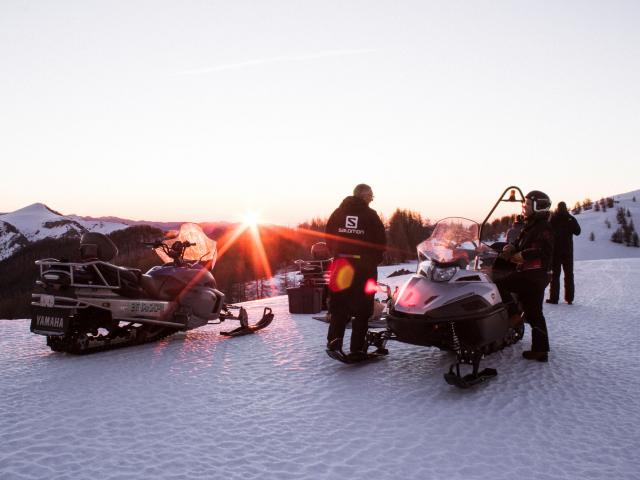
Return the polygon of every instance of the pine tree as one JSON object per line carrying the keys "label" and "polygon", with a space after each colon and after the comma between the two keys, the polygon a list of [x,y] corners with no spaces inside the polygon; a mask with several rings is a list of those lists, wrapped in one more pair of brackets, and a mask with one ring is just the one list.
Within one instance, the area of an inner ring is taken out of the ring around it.
{"label": "pine tree", "polygon": [[638,233],[636,232],[634,232],[632,236],[632,245],[635,247],[640,247],[640,243]]}
{"label": "pine tree", "polygon": [[631,217],[632,216],[630,211],[628,208],[626,212],[627,217]]}
{"label": "pine tree", "polygon": [[615,243],[622,243],[623,241],[623,232],[621,228],[619,228],[612,234],[611,239],[611,241]]}
{"label": "pine tree", "polygon": [[607,208],[613,208],[614,206],[614,198],[610,197],[607,197],[606,201],[607,205]]}
{"label": "pine tree", "polygon": [[600,205],[597,201],[595,204],[594,202],[594,210],[598,212],[600,211]]}
{"label": "pine tree", "polygon": [[581,206],[580,202],[576,202],[572,211],[573,214],[576,215],[580,214],[582,210],[582,206]]}
{"label": "pine tree", "polygon": [[633,196],[632,201],[635,202],[636,202],[636,198],[637,197]]}
{"label": "pine tree", "polygon": [[591,232],[589,238],[590,241],[595,241],[595,236],[593,232]]}

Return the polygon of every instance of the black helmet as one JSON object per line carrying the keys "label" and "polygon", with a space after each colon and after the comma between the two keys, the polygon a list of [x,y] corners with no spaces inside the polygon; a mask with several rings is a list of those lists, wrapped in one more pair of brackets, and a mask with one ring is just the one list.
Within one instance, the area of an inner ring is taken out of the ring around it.
{"label": "black helmet", "polygon": [[533,210],[535,213],[548,212],[551,206],[551,201],[548,195],[540,191],[535,190],[528,193],[524,198],[529,199],[532,201]]}

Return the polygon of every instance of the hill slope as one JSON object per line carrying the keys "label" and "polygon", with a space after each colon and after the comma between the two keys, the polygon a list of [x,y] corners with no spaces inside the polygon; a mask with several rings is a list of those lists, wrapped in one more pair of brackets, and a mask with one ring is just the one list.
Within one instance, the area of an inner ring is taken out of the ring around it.
{"label": "hill slope", "polygon": [[[640,248],[629,247],[611,242],[611,236],[618,226],[616,220],[617,209],[621,207],[629,210],[636,225],[636,230],[640,229],[640,190],[615,196],[615,206],[605,212],[592,210],[585,211],[575,216],[581,226],[582,232],[580,236],[574,238],[574,260],[588,260],[614,258],[640,258]],[[590,241],[589,236],[592,231],[595,237],[595,241]],[[611,223],[611,229],[607,228],[606,219]],[[636,202],[632,201],[635,196]]]}

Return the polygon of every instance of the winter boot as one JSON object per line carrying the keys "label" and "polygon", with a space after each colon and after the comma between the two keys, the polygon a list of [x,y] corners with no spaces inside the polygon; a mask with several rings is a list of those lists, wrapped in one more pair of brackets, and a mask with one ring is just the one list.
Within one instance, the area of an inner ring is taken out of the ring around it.
{"label": "winter boot", "polygon": [[367,353],[363,351],[353,351],[355,352],[350,352],[347,356],[348,361],[353,363],[361,361],[367,360],[369,357]]}
{"label": "winter boot", "polygon": [[531,360],[535,360],[541,362],[548,362],[548,352],[527,351],[523,351],[522,355],[524,359]]}

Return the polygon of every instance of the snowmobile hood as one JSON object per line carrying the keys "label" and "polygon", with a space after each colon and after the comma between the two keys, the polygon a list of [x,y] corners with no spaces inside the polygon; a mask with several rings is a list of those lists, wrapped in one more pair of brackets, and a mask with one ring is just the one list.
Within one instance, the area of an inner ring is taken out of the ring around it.
{"label": "snowmobile hood", "polygon": [[471,297],[480,296],[485,300],[487,305],[495,305],[500,302],[500,296],[496,286],[483,274],[479,272],[468,271],[458,280],[463,280],[465,276],[478,278],[480,281],[466,281],[434,282],[420,275],[415,275],[406,282],[399,291],[397,299],[394,305],[394,310],[409,315],[421,316],[441,307],[459,302],[463,302]]}

